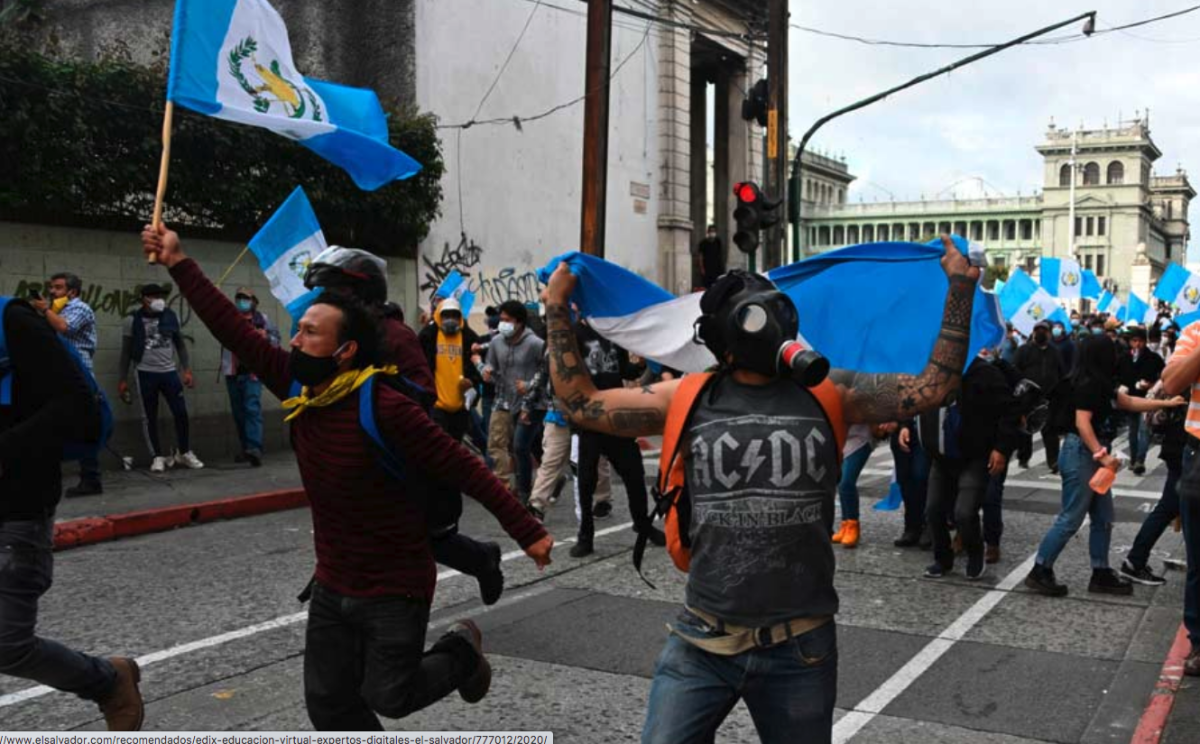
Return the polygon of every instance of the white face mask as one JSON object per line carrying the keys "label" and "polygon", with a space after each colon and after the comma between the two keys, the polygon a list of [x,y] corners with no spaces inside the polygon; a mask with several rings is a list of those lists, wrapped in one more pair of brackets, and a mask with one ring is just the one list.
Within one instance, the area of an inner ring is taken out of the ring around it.
{"label": "white face mask", "polygon": [[516,329],[515,324],[511,322],[501,321],[498,327],[500,334],[506,338],[511,338],[515,333]]}
{"label": "white face mask", "polygon": [[155,313],[162,313],[166,308],[166,301],[161,298],[155,298],[149,304],[149,309]]}

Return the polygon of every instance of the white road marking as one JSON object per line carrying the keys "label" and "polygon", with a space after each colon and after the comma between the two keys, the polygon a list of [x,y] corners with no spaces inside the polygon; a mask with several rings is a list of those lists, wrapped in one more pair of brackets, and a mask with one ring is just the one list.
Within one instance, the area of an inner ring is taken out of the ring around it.
{"label": "white road marking", "polygon": [[[254,625],[154,652],[137,657],[136,661],[141,668],[187,654],[221,645],[244,638],[303,622],[307,617],[307,611],[282,616]],[[7,707],[58,691],[46,686],[36,686],[0,696],[0,708]],[[634,526],[631,521],[596,531],[594,537],[598,538],[626,530]],[[461,575],[457,570],[444,570],[437,575],[438,582]],[[506,562],[525,555],[521,549],[502,554],[502,561]],[[540,593],[532,590],[515,596],[506,604],[512,604]],[[429,627],[434,628],[451,623],[462,617],[456,617],[440,619]],[[559,546],[575,543],[577,538],[573,537],[554,543]],[[488,609],[473,611],[476,615]],[[492,608],[504,605],[499,603]]]}
{"label": "white road marking", "polygon": [[834,727],[832,741],[836,744],[845,744],[927,671],[948,651],[985,617],[1021,582],[1031,569],[1036,557],[1036,553],[1029,557],[1009,574],[995,587],[969,608],[880,686],[840,719]]}

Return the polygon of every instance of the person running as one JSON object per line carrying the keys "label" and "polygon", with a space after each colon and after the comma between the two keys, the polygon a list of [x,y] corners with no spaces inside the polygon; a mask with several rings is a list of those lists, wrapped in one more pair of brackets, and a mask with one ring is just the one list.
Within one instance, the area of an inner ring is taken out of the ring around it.
{"label": "person running", "polygon": [[[830,742],[837,686],[836,593],[831,533],[844,424],[901,421],[938,407],[959,383],[967,357],[973,304],[979,272],[945,235],[942,265],[949,280],[941,331],[931,343],[929,362],[920,374],[864,374],[838,369],[813,393],[779,369],[780,349],[798,336],[798,318],[792,301],[763,276],[739,271],[729,272],[702,296],[696,334],[719,362],[719,372],[633,389],[596,390],[573,329],[568,304],[576,281],[565,262],[554,271],[545,290],[553,382],[565,412],[578,427],[622,437],[662,435],[667,421],[688,417],[678,448],[690,501],[688,529],[676,537],[691,544],[685,606],[656,665],[643,735],[644,744],[686,744],[708,741],[740,698],[745,701],[763,742]],[[673,399],[696,406],[671,413]]]}
{"label": "person running", "polygon": [[1085,338],[1077,350],[1077,365],[1068,378],[1071,398],[1059,425],[1065,433],[1062,474],[1062,510],[1038,548],[1035,565],[1025,580],[1026,586],[1046,596],[1066,596],[1069,588],[1057,580],[1053,568],[1058,556],[1081,527],[1085,517],[1090,517],[1089,553],[1093,570],[1088,592],[1118,595],[1131,595],[1134,587],[1110,568],[1110,546],[1114,515],[1111,489],[1099,494],[1092,490],[1091,481],[1101,466],[1116,470],[1121,464],[1112,452],[1112,442],[1116,435],[1118,412],[1146,412],[1187,405],[1182,397],[1156,401],[1132,397],[1118,387],[1116,376],[1118,353],[1116,344],[1108,335]]}
{"label": "person running", "polygon": [[[417,395],[421,404],[433,418],[443,429],[452,428],[450,435],[461,441],[462,418],[442,414],[436,404],[441,395],[450,403],[462,377],[471,373],[464,370],[456,374],[450,360],[441,366],[442,375],[435,383],[426,349],[416,333],[396,313],[388,312],[386,262],[365,250],[331,245],[310,263],[304,278],[306,289],[318,288],[358,300],[368,308],[383,328],[382,362],[396,367],[399,375],[409,382],[405,391]],[[437,562],[476,578],[484,604],[494,604],[502,595],[504,583],[500,547],[495,543],[481,543],[459,533],[462,503],[460,490],[436,481],[427,481],[420,487],[426,489],[429,506],[424,513],[430,530],[432,551]],[[446,342],[444,351],[451,354],[456,344]],[[431,328],[437,333],[436,326],[426,325],[422,330]],[[464,329],[446,326],[461,333]],[[462,320],[460,306],[457,320]]]}
{"label": "person running", "polygon": [[137,731],[144,720],[144,704],[138,688],[140,673],[135,661],[122,657],[102,659],[79,652],[37,635],[38,601],[50,589],[54,566],[53,535],[55,511],[62,493],[61,453],[66,442],[98,437],[100,413],[84,375],[45,320],[27,302],[11,299],[0,313],[11,376],[12,404],[0,406],[0,674],[44,684],[99,704],[109,731]]}
{"label": "person running", "polygon": [[[234,306],[183,252],[177,235],[162,225],[157,231],[148,225],[141,235],[144,251],[166,267],[196,314],[220,342],[238,354],[290,411],[290,439],[311,506],[317,563],[311,589],[304,659],[305,701],[312,724],[319,730],[382,731],[377,714],[397,719],[424,708],[457,690],[468,704],[481,701],[490,687],[491,669],[482,652],[482,634],[471,620],[456,622],[426,651],[425,641],[436,576],[424,514],[424,491],[390,473],[381,458],[386,453],[409,469],[461,489],[481,502],[539,567],[549,564],[553,540],[486,468],[428,418],[420,404],[387,385],[363,387],[377,375],[395,374],[394,367],[381,368],[378,316],[351,296],[325,291],[301,317],[288,352],[275,347],[248,327]],[[360,395],[374,389],[373,414],[385,449],[378,448],[364,432],[360,412]]]}

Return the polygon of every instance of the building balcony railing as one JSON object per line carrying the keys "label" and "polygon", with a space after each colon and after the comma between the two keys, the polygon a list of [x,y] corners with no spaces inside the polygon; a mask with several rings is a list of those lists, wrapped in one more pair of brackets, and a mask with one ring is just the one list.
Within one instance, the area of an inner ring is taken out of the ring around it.
{"label": "building balcony railing", "polygon": [[993,213],[1014,212],[1029,212],[1032,217],[1043,208],[1042,196],[975,199],[895,202],[880,202],[837,205],[823,204],[814,206],[802,217],[806,220],[833,220],[866,217],[935,217],[943,215],[979,214],[982,219]]}

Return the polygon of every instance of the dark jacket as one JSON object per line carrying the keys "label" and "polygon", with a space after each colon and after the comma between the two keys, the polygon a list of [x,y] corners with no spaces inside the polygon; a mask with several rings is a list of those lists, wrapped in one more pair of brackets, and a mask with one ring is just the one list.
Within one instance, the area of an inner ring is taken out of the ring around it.
{"label": "dark jacket", "polygon": [[[146,335],[144,320],[148,313],[143,308],[133,312],[132,335],[130,352],[133,363],[137,364],[141,362],[145,353]],[[162,311],[158,318],[158,328],[161,335],[170,337],[177,350],[184,347],[181,331],[181,325],[176,314],[168,308]],[[181,360],[186,368],[187,363],[183,361],[185,352],[181,352]]]}
{"label": "dark jacket", "polygon": [[94,398],[80,368],[71,358],[52,327],[24,301],[11,301],[0,319],[4,326],[13,378],[13,401],[11,406],[0,407],[0,521],[51,518],[61,495],[62,485],[60,458],[65,442],[74,440],[83,441],[96,434],[91,428],[95,417],[85,414],[95,409]]}
{"label": "dark jacket", "polygon": [[[472,381],[476,387],[484,383],[478,369],[471,360],[473,346],[479,342],[479,337],[473,330],[464,325],[462,329],[462,342],[463,376]],[[430,371],[436,375],[436,364],[438,328],[437,324],[429,323],[422,328],[418,337]]]}
{"label": "dark jacket", "polygon": [[[977,358],[964,375],[958,397],[958,412],[961,418],[958,441],[959,459],[968,460],[986,459],[994,449],[1007,456],[1016,447],[1018,418],[1012,404],[1011,386],[1004,372],[994,364]],[[922,446],[934,459],[942,459],[943,455],[938,445],[938,434],[942,419],[940,408],[921,415],[918,420],[918,430]]]}
{"label": "dark jacket", "polygon": [[1147,381],[1151,387],[1158,381],[1165,366],[1161,356],[1147,348],[1143,347],[1136,362],[1133,358],[1131,350],[1124,351],[1121,355],[1118,364],[1117,380],[1119,385],[1127,387],[1130,397],[1145,397],[1147,390],[1138,390],[1137,382],[1143,380]]}
{"label": "dark jacket", "polygon": [[1063,375],[1069,374],[1073,367],[1075,351],[1075,344],[1071,339],[1069,333],[1066,333],[1058,340],[1051,339],[1051,343],[1059,352],[1062,361]]}
{"label": "dark jacket", "polygon": [[1060,353],[1053,343],[1048,343],[1044,349],[1031,341],[1020,347],[1016,354],[1014,365],[1023,378],[1027,378],[1038,384],[1043,390],[1048,392],[1053,391],[1061,380],[1068,373]]}

